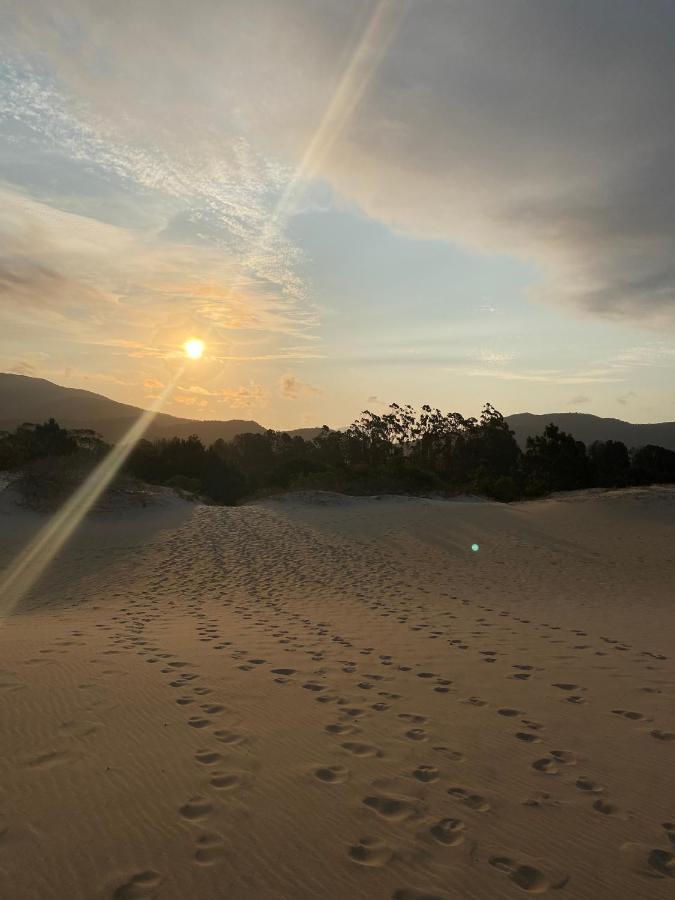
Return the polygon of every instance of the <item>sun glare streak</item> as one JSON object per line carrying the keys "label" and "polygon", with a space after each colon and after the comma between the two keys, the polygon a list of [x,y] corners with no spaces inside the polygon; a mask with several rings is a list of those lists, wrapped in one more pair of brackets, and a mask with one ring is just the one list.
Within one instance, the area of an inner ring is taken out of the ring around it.
{"label": "sun glare streak", "polygon": [[[377,0],[367,25],[311,138],[300,161],[275,207],[254,248],[249,251],[242,267],[250,265],[264,248],[271,232],[276,228],[282,227],[291,214],[303,185],[315,174],[340,135],[363,97],[386,50],[393,38],[406,11],[406,0]],[[122,439],[20,554],[0,579],[0,619],[11,615],[20,600],[35,583],[75,531],[84,517],[111,482],[173,390],[184,371],[183,365],[150,409],[141,416]],[[201,339],[192,338],[182,345],[187,359],[197,360],[202,356],[206,345]],[[231,284],[230,295],[239,288],[239,284]]]}
{"label": "sun glare streak", "polygon": [[282,228],[291,214],[304,185],[316,172],[344,129],[349,119],[362,99],[387,48],[393,39],[407,11],[408,0],[377,0],[367,24],[351,56],[319,122],[308,142],[302,157],[254,244],[248,251],[241,263],[242,275],[231,284],[227,295],[228,299],[248,281],[247,268],[253,265],[276,229]]}
{"label": "sun glare streak", "polygon": [[145,411],[84,482],[62,506],[24,549],[20,552],[7,571],[0,579],[0,619],[10,617],[21,599],[36,582],[57,554],[73,534],[83,519],[109,485],[168,398],[185,370],[181,367],[150,409]]}
{"label": "sun glare streak", "polygon": [[290,214],[294,202],[304,182],[311,178],[344,129],[349,119],[362,99],[385,52],[395,35],[406,12],[406,0],[378,0],[368,23],[342,75],[323,116],[307,146],[302,158],[280,199],[273,214],[272,224],[277,224]]}

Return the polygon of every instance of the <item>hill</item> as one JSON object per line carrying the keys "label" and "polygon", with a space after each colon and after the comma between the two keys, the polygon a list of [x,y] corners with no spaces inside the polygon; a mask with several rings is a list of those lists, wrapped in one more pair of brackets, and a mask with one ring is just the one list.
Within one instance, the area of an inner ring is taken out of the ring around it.
{"label": "hill", "polygon": [[[43,379],[14,374],[0,373],[0,430],[12,430],[24,422],[41,422],[53,417],[65,428],[90,428],[101,434],[106,441],[113,443],[119,440],[145,410],[112,400],[104,396],[85,390],[63,387]],[[196,433],[207,446],[219,438],[229,441],[238,433],[263,433],[266,429],[254,420],[199,421],[158,413],[145,434],[149,438],[187,437]],[[299,435],[307,439],[316,435],[320,428],[289,431],[290,435]]]}
{"label": "hill", "polygon": [[[118,441],[144,410],[85,390],[63,387],[46,380],[22,375],[0,373],[0,430],[10,430],[24,422],[42,422],[53,416],[64,428],[93,428],[109,442]],[[636,424],[613,418],[604,418],[584,413],[555,413],[543,414],[519,413],[507,417],[510,426],[514,431],[519,444],[524,448],[528,436],[542,433],[547,424],[552,422],[588,445],[596,440],[621,440],[630,448],[655,444],[675,451],[675,422]],[[219,438],[229,441],[238,433],[264,433],[265,427],[253,420],[196,420],[158,413],[146,434],[150,439],[188,436],[196,433],[207,446]],[[287,432],[310,440],[318,433],[320,428],[304,428]]]}
{"label": "hill", "polygon": [[675,451],[675,422],[667,422],[648,424],[636,424],[613,418],[605,418],[583,413],[554,413],[539,415],[528,413],[521,413],[505,417],[515,433],[518,443],[524,448],[528,436],[542,433],[545,427],[552,422],[562,430],[571,434],[588,445],[597,440],[615,440],[624,442],[629,449],[654,444]]}

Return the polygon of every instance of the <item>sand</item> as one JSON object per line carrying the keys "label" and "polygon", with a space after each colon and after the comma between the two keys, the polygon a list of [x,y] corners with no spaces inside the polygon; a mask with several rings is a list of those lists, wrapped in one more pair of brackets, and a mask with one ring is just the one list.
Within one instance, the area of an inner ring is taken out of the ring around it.
{"label": "sand", "polygon": [[[15,900],[322,898],[478,898],[486,900],[548,894],[568,899],[671,898],[675,893],[675,489],[588,492],[508,506],[484,502],[298,495],[233,509],[186,504],[94,516],[0,631],[0,897]],[[4,507],[0,516],[0,565],[5,566],[41,519]]]}

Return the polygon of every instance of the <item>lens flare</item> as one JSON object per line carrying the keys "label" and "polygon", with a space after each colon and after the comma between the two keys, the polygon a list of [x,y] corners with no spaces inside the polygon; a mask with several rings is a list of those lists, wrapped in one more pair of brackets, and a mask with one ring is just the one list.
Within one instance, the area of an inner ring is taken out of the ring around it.
{"label": "lens flare", "polygon": [[471,550],[474,552],[478,552],[480,548],[479,544],[475,543],[474,542],[471,546]]}
{"label": "lens flare", "polygon": [[183,346],[187,357],[194,360],[201,358],[205,348],[204,342],[201,339],[193,338],[186,341]]}
{"label": "lens flare", "polygon": [[76,530],[86,515],[113,480],[168,398],[186,369],[182,366],[152,406],[142,414],[87,478],[18,555],[0,578],[0,621],[11,616],[22,598],[35,584]]}

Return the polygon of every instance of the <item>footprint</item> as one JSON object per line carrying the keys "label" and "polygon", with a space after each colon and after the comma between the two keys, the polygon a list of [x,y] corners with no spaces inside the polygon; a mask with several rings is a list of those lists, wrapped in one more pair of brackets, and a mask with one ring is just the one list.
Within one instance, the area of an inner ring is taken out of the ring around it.
{"label": "footprint", "polygon": [[291,668],[278,668],[270,670],[274,674],[285,676],[290,676],[296,673],[296,670]]}
{"label": "footprint", "polygon": [[334,724],[330,724],[325,727],[325,729],[328,733],[335,734],[348,734],[356,732],[358,730],[356,726],[350,724],[336,723]]}
{"label": "footprint", "polygon": [[645,719],[644,715],[638,712],[634,711],[629,711],[621,709],[613,709],[612,712],[614,714],[630,720],[636,721],[640,721]]}
{"label": "footprint", "polygon": [[215,772],[210,781],[210,785],[219,790],[232,790],[244,785],[244,776],[240,773],[229,773]]}
{"label": "footprint", "polygon": [[199,729],[204,728],[211,724],[211,720],[205,718],[197,717],[191,717],[187,724],[191,727]]}
{"label": "footprint", "polygon": [[358,864],[373,867],[381,867],[387,864],[392,858],[394,854],[388,846],[378,838],[374,837],[363,837],[354,845],[349,850],[349,855],[352,860]]}
{"label": "footprint", "polygon": [[423,729],[419,728],[415,728],[409,730],[405,732],[405,737],[411,740],[416,741],[426,741],[429,736],[427,732]]}
{"label": "footprint", "polygon": [[532,763],[532,768],[545,774],[557,774],[559,770],[554,760],[550,758],[542,758]]}
{"label": "footprint", "polygon": [[26,759],[23,765],[29,768],[39,770],[47,770],[71,763],[77,760],[79,757],[67,751],[63,751],[51,750],[33,757]]}
{"label": "footprint", "polygon": [[97,723],[86,721],[69,721],[62,724],[59,728],[59,733],[65,737],[70,737],[81,738],[93,733],[99,727]]}
{"label": "footprint", "polygon": [[246,739],[243,736],[236,733],[221,729],[221,730],[214,731],[214,735],[219,742],[229,745],[235,745],[241,743]]}
{"label": "footprint", "polygon": [[144,898],[151,898],[161,883],[162,879],[158,872],[151,870],[147,870],[142,872],[135,874],[126,882],[115,890],[113,894],[113,900],[144,900]]}
{"label": "footprint", "polygon": [[222,755],[214,751],[204,750],[198,750],[194,758],[200,763],[204,765],[214,765],[222,759]]}
{"label": "footprint", "polygon": [[397,717],[403,721],[410,723],[419,724],[423,723],[427,721],[427,717],[422,715],[417,714],[403,713],[399,713]]}
{"label": "footprint", "polygon": [[556,761],[564,765],[574,765],[578,760],[577,756],[573,752],[564,750],[551,750],[550,752],[551,756],[555,758]]}
{"label": "footprint", "polygon": [[194,855],[195,862],[201,865],[213,865],[225,857],[225,848],[221,836],[215,832],[201,835],[197,838],[196,843],[197,848]]}
{"label": "footprint", "polygon": [[449,795],[469,808],[479,812],[487,812],[491,808],[489,802],[482,796],[460,787],[454,787],[447,790]]}
{"label": "footprint", "polygon": [[382,757],[382,751],[372,745],[356,742],[346,742],[341,744],[344,749],[356,756],[363,757],[369,757],[373,756]]}
{"label": "footprint", "polygon": [[207,801],[204,797],[198,795],[191,797],[188,802],[179,809],[179,814],[184,818],[190,821],[197,821],[206,818],[212,810],[212,804]]}
{"label": "footprint", "polygon": [[658,848],[652,848],[644,844],[629,842],[622,845],[621,849],[632,868],[640,874],[653,878],[675,878],[675,855],[669,851]]}
{"label": "footprint", "polygon": [[541,741],[540,737],[530,732],[516,732],[515,736],[518,740],[529,743],[536,743]]}
{"label": "footprint", "polygon": [[540,792],[533,797],[529,798],[523,802],[523,805],[536,808],[547,807],[555,807],[559,806],[559,801],[554,799],[548,792]]}
{"label": "footprint", "polygon": [[334,766],[318,768],[314,772],[315,777],[322,782],[335,784],[336,783],[343,783],[348,778],[348,769],[339,765],[334,765]]}
{"label": "footprint", "polygon": [[436,767],[429,765],[421,765],[413,772],[413,776],[419,781],[426,783],[431,783],[437,781],[440,773]]}
{"label": "footprint", "polygon": [[345,708],[341,710],[342,714],[354,719],[359,718],[366,715],[366,710],[359,708]]}
{"label": "footprint", "polygon": [[455,846],[463,843],[464,839],[465,824],[461,820],[452,818],[444,818],[430,828],[430,832],[436,841],[447,846]]}
{"label": "footprint", "polygon": [[553,683],[552,686],[567,692],[577,690],[579,689],[579,685],[574,684],[570,683]]}
{"label": "footprint", "polygon": [[602,814],[608,816],[620,816],[620,811],[619,807],[600,798],[593,802],[593,809]]}
{"label": "footprint", "polygon": [[421,806],[407,799],[380,795],[372,795],[363,799],[363,804],[372,809],[380,816],[391,821],[402,821],[417,818],[422,814]]}
{"label": "footprint", "polygon": [[601,793],[605,790],[602,786],[585,776],[580,776],[576,781],[576,787],[580,790],[592,793]]}
{"label": "footprint", "polygon": [[446,758],[454,762],[464,762],[466,758],[465,755],[458,751],[444,746],[434,746],[432,749]]}
{"label": "footprint", "polygon": [[671,741],[675,741],[675,733],[673,732],[664,731],[659,729],[654,729],[650,731],[650,735],[656,739],[662,741],[670,742]]}
{"label": "footprint", "polygon": [[536,894],[545,892],[551,887],[557,889],[562,888],[570,879],[566,878],[556,884],[552,884],[542,871],[533,866],[522,864],[508,857],[493,857],[488,860],[490,865],[507,874],[510,879],[520,888],[526,892]]}
{"label": "footprint", "polygon": [[514,717],[522,714],[522,711],[514,708],[501,708],[497,710],[497,714],[507,717]]}

